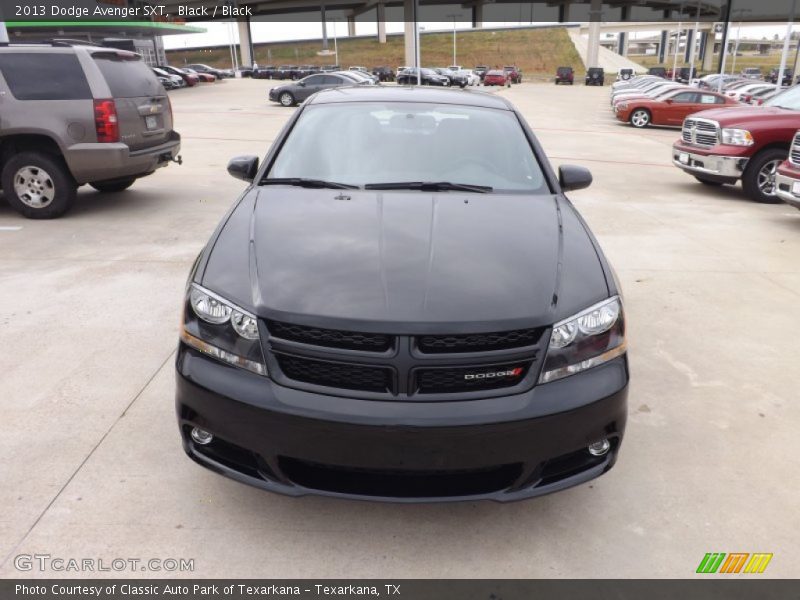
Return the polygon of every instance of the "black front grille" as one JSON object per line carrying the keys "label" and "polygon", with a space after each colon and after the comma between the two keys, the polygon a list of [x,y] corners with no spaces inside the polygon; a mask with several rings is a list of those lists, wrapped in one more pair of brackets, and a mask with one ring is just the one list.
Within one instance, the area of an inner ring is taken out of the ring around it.
{"label": "black front grille", "polygon": [[430,354],[447,353],[481,352],[517,348],[535,345],[539,340],[543,329],[520,329],[511,331],[488,333],[452,335],[426,335],[417,338],[417,346],[421,352]]}
{"label": "black front grille", "polygon": [[292,341],[313,345],[335,348],[376,352],[385,352],[392,348],[394,339],[391,335],[336,330],[313,327],[275,321],[268,321],[267,326],[271,336]]}
{"label": "black front grille", "polygon": [[514,386],[520,383],[526,375],[531,365],[530,360],[515,363],[500,365],[465,367],[422,368],[415,371],[416,391],[421,394],[442,394],[500,389]]}
{"label": "black front grille", "polygon": [[283,373],[289,379],[316,385],[345,389],[385,393],[392,387],[392,372],[390,368],[358,365],[338,362],[331,362],[283,354],[274,354]]}

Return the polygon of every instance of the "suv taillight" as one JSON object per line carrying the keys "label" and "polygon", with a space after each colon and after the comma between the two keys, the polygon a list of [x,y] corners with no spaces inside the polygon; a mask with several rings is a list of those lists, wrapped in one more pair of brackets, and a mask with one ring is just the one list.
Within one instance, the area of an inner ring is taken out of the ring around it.
{"label": "suv taillight", "polygon": [[119,141],[119,129],[116,109],[114,100],[107,99],[101,100],[94,100],[94,110],[97,141],[103,143],[115,142]]}
{"label": "suv taillight", "polygon": [[173,112],[170,97],[166,95],[167,103],[168,103],[169,117],[170,123],[173,123]]}

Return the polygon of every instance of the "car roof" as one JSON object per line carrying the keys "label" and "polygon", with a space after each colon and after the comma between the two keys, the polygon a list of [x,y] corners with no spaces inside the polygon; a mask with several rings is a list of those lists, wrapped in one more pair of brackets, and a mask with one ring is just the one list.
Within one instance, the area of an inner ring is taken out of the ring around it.
{"label": "car roof", "polygon": [[357,86],[359,87],[336,88],[325,90],[313,96],[307,103],[312,104],[344,103],[353,102],[409,102],[450,104],[511,110],[511,105],[504,99],[496,95],[483,92],[458,89],[439,89],[427,87],[409,87]]}

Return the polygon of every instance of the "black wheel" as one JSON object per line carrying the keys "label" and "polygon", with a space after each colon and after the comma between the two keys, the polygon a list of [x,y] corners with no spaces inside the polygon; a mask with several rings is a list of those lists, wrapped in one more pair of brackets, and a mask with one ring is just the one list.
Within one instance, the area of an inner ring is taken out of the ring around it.
{"label": "black wheel", "polygon": [[129,178],[127,179],[123,179],[110,181],[96,182],[90,182],[91,187],[101,192],[120,192],[130,187],[136,180],[136,178]]}
{"label": "black wheel", "polygon": [[5,163],[0,176],[5,197],[11,206],[25,217],[35,219],[50,219],[62,216],[72,205],[76,197],[77,185],[64,162],[60,157],[40,152],[28,151],[16,154]]}
{"label": "black wheel", "polygon": [[636,109],[631,113],[630,120],[631,125],[637,128],[642,128],[646,127],[650,124],[651,116],[649,111],[645,109]]}
{"label": "black wheel", "polygon": [[289,92],[282,92],[279,97],[279,101],[282,106],[289,107],[293,106],[295,103],[295,99],[293,95]]}
{"label": "black wheel", "polygon": [[724,184],[721,182],[711,180],[703,178],[704,177],[695,176],[695,179],[699,182],[705,185],[714,187],[715,186],[720,186]]}
{"label": "black wheel", "polygon": [[775,176],[778,165],[787,158],[788,151],[776,148],[764,150],[754,156],[748,163],[742,178],[743,187],[749,198],[760,203],[776,204],[781,202],[776,193],[776,187]]}

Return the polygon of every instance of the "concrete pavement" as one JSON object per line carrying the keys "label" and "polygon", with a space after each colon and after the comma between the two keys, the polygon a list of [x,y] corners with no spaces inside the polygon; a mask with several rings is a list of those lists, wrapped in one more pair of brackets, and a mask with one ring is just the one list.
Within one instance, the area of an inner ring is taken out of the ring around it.
{"label": "concrete pavement", "polygon": [[[173,413],[173,365],[183,288],[191,263],[244,184],[226,175],[226,160],[237,154],[262,154],[292,111],[266,103],[266,81],[233,80],[171,94],[176,126],[183,135],[184,166],[171,165],[119,195],[82,190],[74,210],[63,219],[47,222],[27,221],[0,203],[0,453],[0,576],[413,577],[690,577],[706,552],[771,552],[775,555],[763,577],[798,577],[800,461],[794,447],[800,427],[796,369],[800,331],[800,212],[785,205],[758,205],[747,200],[739,188],[703,186],[670,165],[669,148],[678,133],[667,129],[635,130],[615,122],[608,107],[608,89],[528,83],[500,91],[521,107],[554,164],[579,163],[593,170],[595,185],[571,195],[616,268],[625,292],[632,375],[628,431],[616,468],[596,481],[561,493],[516,504],[388,505],[315,498],[291,499],[273,495],[221,478],[193,464],[182,452]],[[13,557],[36,552],[64,558],[192,558],[195,572],[130,571],[100,573],[18,572]]]}

